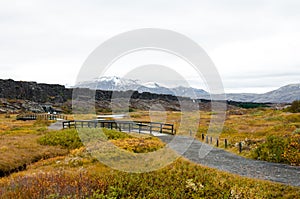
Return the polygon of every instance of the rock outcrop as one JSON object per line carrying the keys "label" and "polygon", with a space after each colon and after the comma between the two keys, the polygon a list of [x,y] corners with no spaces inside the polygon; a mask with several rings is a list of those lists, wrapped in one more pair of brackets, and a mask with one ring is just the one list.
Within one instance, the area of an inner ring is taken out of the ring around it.
{"label": "rock outcrop", "polygon": [[181,106],[180,102],[184,102],[184,104],[190,104],[186,106],[192,110],[195,106],[196,101],[183,97],[178,97],[171,95],[155,94],[147,92],[141,93],[134,91],[116,91],[92,90],[85,88],[65,88],[64,86],[56,84],[42,84],[34,82],[16,81],[10,79],[6,80],[0,80],[0,112],[19,112],[23,111],[38,112],[44,112],[45,103],[48,106],[58,107],[65,112],[71,112],[72,103],[72,97],[80,101],[84,105],[93,95],[95,100],[95,107],[97,111],[110,111],[112,108],[125,109],[123,108],[148,110],[158,105],[165,110],[170,110],[179,111]]}
{"label": "rock outcrop", "polygon": [[39,103],[62,103],[66,101],[72,97],[72,90],[68,89],[61,85],[55,84],[39,84],[35,82],[16,81],[9,79],[7,80],[0,80],[0,98],[13,99],[27,100]]}

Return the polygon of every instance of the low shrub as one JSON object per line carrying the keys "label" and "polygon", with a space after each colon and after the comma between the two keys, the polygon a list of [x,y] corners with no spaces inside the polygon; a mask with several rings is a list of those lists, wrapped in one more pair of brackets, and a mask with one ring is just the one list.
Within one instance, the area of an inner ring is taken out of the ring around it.
{"label": "low shrub", "polygon": [[38,139],[38,143],[42,145],[60,146],[64,148],[71,149],[79,148],[83,145],[80,139],[76,130],[74,129],[66,129],[68,130],[53,131],[49,132],[45,135]]}
{"label": "low shrub", "polygon": [[157,138],[153,137],[149,137],[147,138],[128,138],[121,140],[113,140],[112,143],[121,148],[131,152],[138,153],[145,153],[155,151],[165,146],[163,145],[166,145]]}
{"label": "low shrub", "polygon": [[293,135],[289,138],[289,143],[285,149],[283,155],[284,159],[285,159],[292,165],[300,166],[300,133]]}
{"label": "low shrub", "polygon": [[100,138],[102,135],[105,140],[104,136],[105,137],[109,140],[115,140],[129,138],[133,137],[123,132],[121,132],[114,130],[104,128],[100,130],[101,129],[95,129],[83,128],[78,131],[75,129],[68,129],[48,132],[47,134],[38,139],[38,143],[44,145],[58,146],[62,146],[63,148],[72,149],[79,148],[83,146],[82,141],[82,139],[86,141],[90,139],[99,138]]}
{"label": "low shrub", "polygon": [[106,135],[107,139],[112,140],[123,139],[127,138],[131,138],[133,136],[131,136],[126,133],[115,130],[114,130],[103,128],[102,130],[105,135]]}
{"label": "low shrub", "polygon": [[36,127],[45,127],[50,125],[53,121],[40,119],[36,119],[38,120],[35,120],[34,125]]}
{"label": "low shrub", "polygon": [[300,135],[300,128],[297,128],[293,133],[293,134],[297,134]]}
{"label": "low shrub", "polygon": [[278,162],[276,163],[284,162],[286,163],[287,162],[284,158],[283,156],[284,150],[287,146],[287,140],[281,137],[275,136],[268,136],[266,142],[260,145],[254,150],[252,152],[252,157],[256,159],[263,160],[271,162]]}
{"label": "low shrub", "polygon": [[287,116],[286,115],[286,120],[289,122],[293,123],[298,122],[300,122],[300,115],[298,114],[292,114]]}
{"label": "low shrub", "polygon": [[271,136],[267,137],[267,139],[263,144],[259,145],[256,149],[252,150],[251,155],[254,159],[264,160],[266,161],[280,163],[287,163],[293,165],[300,165],[300,136],[299,134],[295,134],[287,137],[273,136]]}
{"label": "low shrub", "polygon": [[[184,198],[281,198],[297,198],[300,192],[299,188],[236,176],[221,172],[184,161],[177,161],[164,168],[153,172],[139,173],[129,173],[112,170],[107,170],[107,172],[101,172],[90,170],[72,170],[72,172],[64,171],[41,172],[30,175],[23,175],[17,176],[8,181],[0,183],[0,198],[97,198]],[[98,169],[104,169],[98,165]]]}
{"label": "low shrub", "polygon": [[294,113],[300,113],[300,100],[296,100],[292,102],[291,106],[285,109],[286,111]]}

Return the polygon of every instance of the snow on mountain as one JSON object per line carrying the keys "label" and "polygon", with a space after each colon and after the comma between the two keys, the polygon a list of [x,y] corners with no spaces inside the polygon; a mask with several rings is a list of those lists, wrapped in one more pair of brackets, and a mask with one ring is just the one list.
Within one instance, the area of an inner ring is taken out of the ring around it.
{"label": "snow on mountain", "polygon": [[177,96],[189,97],[194,99],[203,97],[204,96],[209,95],[209,93],[202,89],[192,88],[193,87],[188,87],[178,86],[180,87],[176,87],[172,89],[174,93],[176,93]]}
{"label": "snow on mountain", "polygon": [[159,84],[155,82],[149,82],[141,83],[137,80],[133,80],[114,76],[110,77],[104,76],[91,81],[82,82],[76,86],[86,88],[102,90],[112,90],[123,91],[132,90],[137,91],[141,93],[143,92],[147,92],[159,94],[167,94],[186,97],[197,98],[201,97],[203,95],[207,95],[209,94],[205,91],[201,89],[197,89],[188,87],[183,87],[181,86],[173,88],[169,88],[166,86]]}
{"label": "snow on mountain", "polygon": [[140,86],[137,80],[132,80],[118,77],[114,76],[104,76],[99,78],[98,78],[91,81],[82,82],[77,85],[78,87],[94,89],[101,90],[115,90],[122,91],[131,90],[135,90]]}
{"label": "snow on mountain", "polygon": [[155,88],[162,87],[160,85],[154,82],[145,82],[147,83],[143,83],[140,85],[150,88]]}
{"label": "snow on mountain", "polygon": [[[87,82],[83,82],[77,85],[79,87],[83,87],[92,89],[105,90],[111,90],[124,91],[131,90],[141,92],[147,92],[159,94],[168,94],[177,96],[188,97],[194,99],[210,99],[210,94],[202,89],[195,89],[197,88],[179,86],[174,88],[169,88],[163,85],[153,82],[140,83],[138,80],[134,80],[117,77],[113,76],[114,77],[103,77]],[[263,94],[247,93],[232,93],[226,94],[227,100],[230,100],[244,102],[256,102],[263,103],[267,102],[276,103],[289,103],[295,100],[300,100],[300,84],[291,84],[282,87],[276,90],[268,92]]]}

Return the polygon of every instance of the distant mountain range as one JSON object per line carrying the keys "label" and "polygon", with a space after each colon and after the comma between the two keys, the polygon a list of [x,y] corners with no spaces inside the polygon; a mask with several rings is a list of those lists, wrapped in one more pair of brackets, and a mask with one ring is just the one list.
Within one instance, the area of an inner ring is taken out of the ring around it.
{"label": "distant mountain range", "polygon": [[[130,98],[130,103],[129,108],[133,110],[148,110],[156,104],[162,104],[165,110],[181,111],[179,101],[184,101],[186,106],[192,110],[195,108],[193,104],[198,103],[201,110],[210,110],[210,97],[209,93],[201,89],[190,88],[184,87],[168,88],[154,82],[143,83],[133,80],[127,80],[115,77],[102,78],[95,81],[85,82],[75,87],[83,87],[83,89],[77,88],[67,88],[64,86],[56,84],[46,84],[33,82],[19,81],[15,81],[10,79],[4,80],[0,79],[0,113],[17,113],[26,111],[35,112],[44,112],[44,106],[53,107],[57,110],[67,113],[72,113],[72,100],[74,96],[74,91],[80,92],[80,99],[87,94],[91,94],[95,95],[95,107],[98,112],[107,112],[111,111],[111,101],[112,95],[120,97],[120,101],[114,101],[115,105],[120,108],[124,106],[128,107],[128,103],[121,100],[124,98]],[[269,103],[290,103],[295,100],[300,100],[300,84],[292,84],[280,88],[276,90],[262,94],[227,94],[227,100],[228,108],[232,108],[236,106],[242,107],[241,104],[250,102]],[[97,89],[96,93],[87,88]],[[196,98],[200,100],[189,99]]]}
{"label": "distant mountain range", "polygon": [[[130,90],[137,91],[141,93],[146,92],[158,94],[165,94],[178,96],[187,97],[194,99],[210,99],[210,93],[202,89],[200,89],[189,87],[177,86],[179,87],[169,88],[154,82],[141,83],[137,80],[134,80],[117,77],[113,76],[114,77],[102,77],[98,79],[91,81],[83,82],[79,83],[76,87],[87,88],[98,90],[121,91],[126,91]],[[261,94],[249,93],[230,93],[226,94],[226,99],[239,102],[246,102],[269,103],[290,103],[295,100],[300,100],[300,84],[292,84],[281,87],[276,90]]]}
{"label": "distant mountain range", "polygon": [[167,87],[159,84],[155,82],[140,83],[138,80],[134,80],[117,77],[113,76],[114,77],[102,77],[93,81],[88,81],[79,83],[76,87],[95,89],[93,90],[98,90],[121,91],[129,91],[127,90],[137,91],[140,93],[146,92],[158,94],[163,94],[179,96],[192,98],[193,99],[201,98],[203,96],[209,96],[209,93],[202,89],[198,89],[189,87],[177,86],[179,87],[169,88]]}
{"label": "distant mountain range", "polygon": [[300,84],[290,84],[280,88],[266,93],[260,94],[229,94],[227,95],[227,99],[231,99],[234,101],[239,101],[258,102],[262,102],[267,103],[265,102],[280,103],[290,103],[294,101],[295,100],[300,100]]}

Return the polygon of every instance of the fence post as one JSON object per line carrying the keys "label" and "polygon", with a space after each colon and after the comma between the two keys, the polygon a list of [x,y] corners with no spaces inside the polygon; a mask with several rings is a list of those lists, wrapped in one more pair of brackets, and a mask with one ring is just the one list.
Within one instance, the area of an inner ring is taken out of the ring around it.
{"label": "fence post", "polygon": [[204,134],[202,132],[202,140],[204,140]]}
{"label": "fence post", "polygon": [[208,136],[206,134],[206,142],[208,145]]}
{"label": "fence post", "polygon": [[219,140],[220,139],[216,138],[216,146],[219,147]]}
{"label": "fence post", "polygon": [[239,153],[243,152],[242,151],[242,143],[240,141],[238,145],[239,147]]}
{"label": "fence post", "polygon": [[141,133],[141,125],[139,125],[139,133]]}
{"label": "fence post", "polygon": [[160,133],[162,133],[162,124],[160,124]]}
{"label": "fence post", "polygon": [[225,139],[225,148],[227,148],[228,144],[227,139]]}
{"label": "fence post", "polygon": [[210,144],[212,144],[212,137],[210,137]]}

